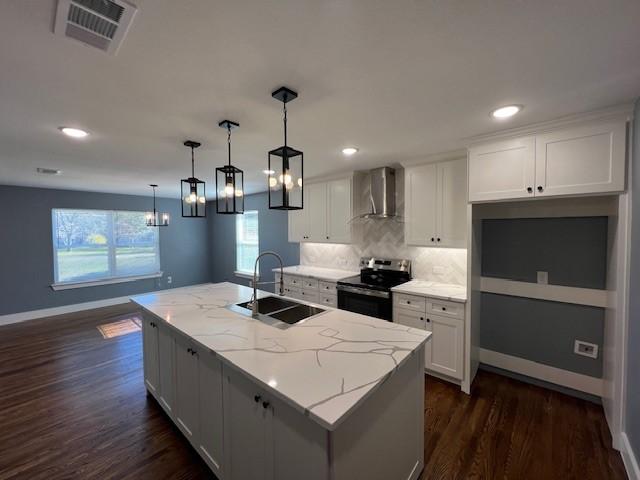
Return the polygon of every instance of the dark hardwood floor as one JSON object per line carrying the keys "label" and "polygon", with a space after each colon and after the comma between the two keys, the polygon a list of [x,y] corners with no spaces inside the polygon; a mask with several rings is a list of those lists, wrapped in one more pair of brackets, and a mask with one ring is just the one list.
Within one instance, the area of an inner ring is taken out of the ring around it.
{"label": "dark hardwood floor", "polygon": [[[214,476],[153,400],[145,395],[142,374],[141,332],[137,332],[105,340],[96,326],[132,316],[135,311],[132,306],[116,306],[97,310],[0,327],[0,479],[210,479]],[[611,441],[602,410],[599,406],[487,372],[479,372],[472,397],[463,394],[454,386],[431,377],[427,378],[425,479],[626,479],[620,455],[610,447]]]}

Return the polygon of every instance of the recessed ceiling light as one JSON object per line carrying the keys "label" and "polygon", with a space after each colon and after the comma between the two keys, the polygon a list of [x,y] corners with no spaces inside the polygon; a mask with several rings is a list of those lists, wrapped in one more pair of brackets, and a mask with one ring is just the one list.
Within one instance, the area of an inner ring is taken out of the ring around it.
{"label": "recessed ceiling light", "polygon": [[57,169],[41,168],[39,167],[36,169],[38,173],[48,175],[60,175],[62,172],[62,170]]}
{"label": "recessed ceiling light", "polygon": [[354,147],[347,147],[342,149],[342,153],[347,156],[350,156],[358,152],[359,150],[358,148]]}
{"label": "recessed ceiling light", "polygon": [[523,105],[508,105],[496,109],[491,113],[492,117],[498,119],[503,119],[508,118],[518,113],[523,109]]}
{"label": "recessed ceiling light", "polygon": [[83,138],[89,135],[87,131],[80,129],[69,127],[59,127],[59,130],[66,135],[70,137],[77,138]]}
{"label": "recessed ceiling light", "polygon": [[273,170],[263,170],[263,173],[266,175],[271,175],[275,174],[275,171]]}

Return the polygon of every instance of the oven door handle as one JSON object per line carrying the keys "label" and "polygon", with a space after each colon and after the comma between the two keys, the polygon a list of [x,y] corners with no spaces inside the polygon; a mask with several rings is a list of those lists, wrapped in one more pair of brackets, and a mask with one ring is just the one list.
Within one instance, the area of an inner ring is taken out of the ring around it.
{"label": "oven door handle", "polygon": [[376,290],[372,290],[355,287],[343,285],[338,284],[336,287],[338,291],[342,291],[350,293],[358,294],[375,297],[382,298],[390,298],[390,292],[380,291]]}

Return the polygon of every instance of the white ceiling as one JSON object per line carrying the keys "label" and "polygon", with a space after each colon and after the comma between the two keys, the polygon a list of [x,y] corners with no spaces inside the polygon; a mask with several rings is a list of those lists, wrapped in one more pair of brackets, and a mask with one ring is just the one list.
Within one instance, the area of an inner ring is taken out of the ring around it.
{"label": "white ceiling", "polygon": [[[0,13],[0,183],[123,193],[149,193],[147,183],[159,183],[162,196],[178,196],[179,179],[189,174],[188,151],[181,144],[187,137],[204,143],[196,157],[196,174],[211,183],[214,169],[226,161],[226,134],[216,124],[225,117],[242,124],[233,137],[233,163],[246,171],[247,191],[265,190],[266,151],[282,144],[281,107],[269,94],[282,83],[299,91],[300,97],[289,105],[290,144],[304,151],[306,177],[385,165],[458,148],[466,137],[625,102],[640,95],[640,2],[636,0],[491,1],[385,0],[134,0],[140,10],[117,57],[52,34],[55,0],[3,0]],[[525,110],[511,121],[499,123],[488,117],[492,108],[510,103],[525,104]],[[66,138],[56,128],[63,125],[85,128],[93,134],[83,142]],[[56,177],[37,175],[36,167],[63,169],[64,174]],[[339,151],[348,144],[361,148],[358,155],[346,159]]]}

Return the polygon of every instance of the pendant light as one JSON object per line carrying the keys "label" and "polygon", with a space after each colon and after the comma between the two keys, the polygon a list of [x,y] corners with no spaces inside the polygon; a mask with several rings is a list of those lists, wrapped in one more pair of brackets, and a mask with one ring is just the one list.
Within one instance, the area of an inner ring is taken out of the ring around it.
{"label": "pendant light", "polygon": [[239,127],[238,123],[228,120],[224,120],[219,123],[219,127],[227,129],[228,153],[228,164],[222,167],[216,168],[216,209],[218,214],[244,214],[244,200],[243,171],[231,165],[231,129]]}
{"label": "pendant light", "polygon": [[156,196],[155,191],[158,185],[154,184],[149,184],[153,189],[153,212],[147,212],[145,218],[146,216],[146,225],[150,227],[163,227],[169,225],[169,213],[158,213],[156,209]]}
{"label": "pendant light", "polygon": [[298,97],[297,93],[283,86],[272,93],[272,97],[284,103],[283,104],[284,145],[268,152],[268,178],[269,208],[281,210],[298,210],[303,208],[303,152],[287,146],[287,103]]}
{"label": "pendant light", "polygon": [[181,180],[182,217],[193,218],[202,218],[206,217],[206,205],[205,182],[195,177],[194,160],[194,149],[200,147],[201,143],[190,140],[184,142],[184,146],[191,148],[191,155],[192,173],[191,177]]}

